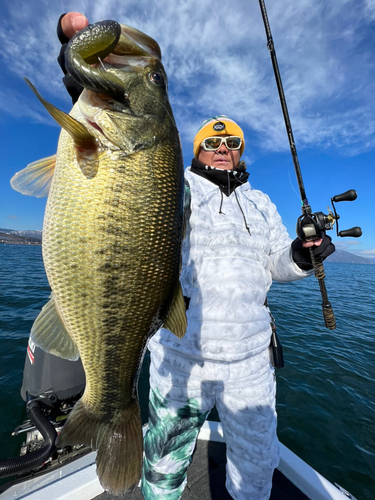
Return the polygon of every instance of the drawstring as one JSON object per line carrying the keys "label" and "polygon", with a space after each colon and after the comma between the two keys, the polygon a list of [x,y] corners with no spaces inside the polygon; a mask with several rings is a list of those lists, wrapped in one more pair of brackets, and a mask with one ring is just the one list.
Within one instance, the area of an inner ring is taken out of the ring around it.
{"label": "drawstring", "polygon": [[[219,210],[219,214],[226,215],[224,214],[226,213],[222,212],[223,198],[223,193],[221,189],[220,188],[221,197],[221,201]],[[228,194],[227,196],[229,197],[231,193],[230,192],[230,185],[229,170],[227,170],[227,178],[228,190]]]}
{"label": "drawstring", "polygon": [[250,236],[251,234],[250,229],[247,223],[245,215],[243,210],[239,202],[236,191],[234,191],[235,196],[239,207],[243,216],[244,222],[245,222],[245,226]]}
{"label": "drawstring", "polygon": [[221,209],[222,209],[223,201],[223,193],[220,189],[221,197],[221,201],[219,210],[219,214],[225,215],[224,211],[223,213]]}
{"label": "drawstring", "polygon": [[[246,229],[251,237],[250,227],[249,229],[249,227],[243,210],[239,202],[236,191],[234,191],[235,197],[237,201],[237,203],[243,216],[243,217],[245,224]],[[225,216],[225,214],[226,213],[222,212],[223,198],[223,193],[220,189],[221,197],[221,201],[219,209],[219,214],[221,214]]]}

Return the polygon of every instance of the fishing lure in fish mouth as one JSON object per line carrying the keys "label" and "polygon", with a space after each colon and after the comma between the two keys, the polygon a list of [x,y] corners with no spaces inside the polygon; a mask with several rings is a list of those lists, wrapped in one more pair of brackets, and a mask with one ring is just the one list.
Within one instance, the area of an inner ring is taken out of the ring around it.
{"label": "fishing lure in fish mouth", "polygon": [[[282,109],[292,157],[300,193],[302,208],[302,213],[297,222],[297,235],[299,239],[306,241],[312,240],[323,237],[326,230],[333,229],[333,224],[338,221],[339,216],[336,212],[333,202],[346,201],[352,201],[356,199],[357,194],[354,190],[350,190],[340,195],[334,196],[331,200],[334,210],[334,214],[329,210],[328,216],[320,212],[313,213],[308,201],[304,186],[296,148],[291,125],[281,78],[279,70],[271,31],[264,0],[259,0],[260,7],[266,33],[267,41],[267,46],[270,52],[273,67]],[[329,301],[324,280],[325,274],[322,259],[314,253],[312,246],[309,250],[315,276],[318,280],[322,299],[322,307],[325,324],[327,328],[332,330],[336,328],[336,323],[332,307]],[[360,227],[354,227],[348,230],[338,232],[338,223],[337,226],[337,236],[346,237],[360,237],[362,232]]]}
{"label": "fishing lure in fish mouth", "polygon": [[[120,24],[115,21],[102,21],[88,26],[78,33],[69,41],[65,55],[66,70],[80,85],[89,90],[109,96],[127,106],[129,97],[124,89],[124,83],[115,75],[106,70],[103,61],[110,53],[121,56],[125,55],[133,60],[133,64],[143,66],[146,59],[161,59],[161,53],[160,48],[156,41],[132,27]],[[158,84],[162,81],[163,77],[157,73],[151,73],[151,79]],[[97,63],[96,67],[91,66]]]}
{"label": "fishing lure in fish mouth", "polygon": [[[168,101],[168,80],[161,62],[161,51],[157,42],[145,34],[134,28],[111,21],[102,21],[88,26],[77,34],[69,41],[65,53],[65,63],[68,74],[84,89],[78,102],[79,113],[73,118],[46,101],[38,92],[28,79],[25,80],[50,114],[74,139],[79,156],[90,161],[95,159],[97,150],[127,148],[127,142],[123,134],[115,134],[114,131],[125,116],[143,118],[144,106],[139,102],[145,98],[139,95],[139,87],[148,90],[146,99],[156,102],[154,106],[148,106],[147,114],[154,117],[159,113],[159,107],[163,108],[176,126]],[[136,151],[150,144],[150,138],[132,147],[130,151]],[[131,74],[138,75],[136,79],[128,78]]]}

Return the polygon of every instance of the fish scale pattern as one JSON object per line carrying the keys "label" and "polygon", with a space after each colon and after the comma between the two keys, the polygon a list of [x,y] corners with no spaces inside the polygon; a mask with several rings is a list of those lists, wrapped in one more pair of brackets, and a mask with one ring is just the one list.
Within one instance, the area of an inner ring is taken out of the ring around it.
{"label": "fish scale pattern", "polygon": [[182,222],[181,205],[183,183],[181,174],[179,149],[167,143],[147,151],[136,153],[130,157],[120,152],[116,154],[106,152],[100,156],[96,177],[86,178],[76,161],[70,139],[63,130],[58,153],[58,161],[45,215],[43,253],[48,278],[65,324],[71,336],[78,346],[87,379],[87,386],[84,399],[93,412],[102,413],[116,404],[126,406],[133,397],[133,381],[151,325],[158,326],[165,315],[179,275]]}

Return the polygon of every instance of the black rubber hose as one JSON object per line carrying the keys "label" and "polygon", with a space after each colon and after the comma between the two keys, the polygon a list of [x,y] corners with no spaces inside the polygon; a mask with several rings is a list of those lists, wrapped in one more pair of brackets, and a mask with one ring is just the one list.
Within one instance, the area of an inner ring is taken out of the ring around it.
{"label": "black rubber hose", "polygon": [[55,442],[57,435],[55,428],[44,414],[41,409],[37,401],[31,401],[28,405],[27,413],[29,418],[40,432],[45,440],[46,444],[42,449],[29,453],[23,456],[10,459],[0,460],[0,478],[8,477],[20,474],[35,469],[43,464],[54,452],[56,448]]}

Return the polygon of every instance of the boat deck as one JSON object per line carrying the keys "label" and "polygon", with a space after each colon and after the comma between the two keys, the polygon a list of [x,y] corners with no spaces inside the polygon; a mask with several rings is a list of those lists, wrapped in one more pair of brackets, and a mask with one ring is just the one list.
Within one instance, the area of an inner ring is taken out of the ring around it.
{"label": "boat deck", "polygon": [[[24,499],[33,500],[97,500],[143,500],[139,487],[127,495],[115,496],[103,491],[96,473],[96,452],[88,451],[72,459],[33,474],[27,478],[20,478],[13,481],[0,490],[1,499],[8,500]],[[226,466],[226,448],[221,423],[206,420],[201,429],[194,454],[192,463],[188,471],[187,486],[182,496],[182,500],[230,500],[231,498],[225,487]],[[347,500],[354,497],[336,487],[280,442],[280,466],[274,472],[271,500]],[[146,432],[146,425],[142,431]]]}
{"label": "boat deck", "polygon": [[[183,494],[180,500],[233,500],[225,488],[225,481],[226,473],[225,468],[226,462],[225,443],[209,441],[198,440],[192,463],[188,470],[187,485]],[[310,500],[279,471],[276,469],[274,475],[272,492],[270,500]],[[133,492],[121,497],[114,496],[106,492],[96,496],[94,500],[137,500],[144,500],[139,488],[136,488]]]}

